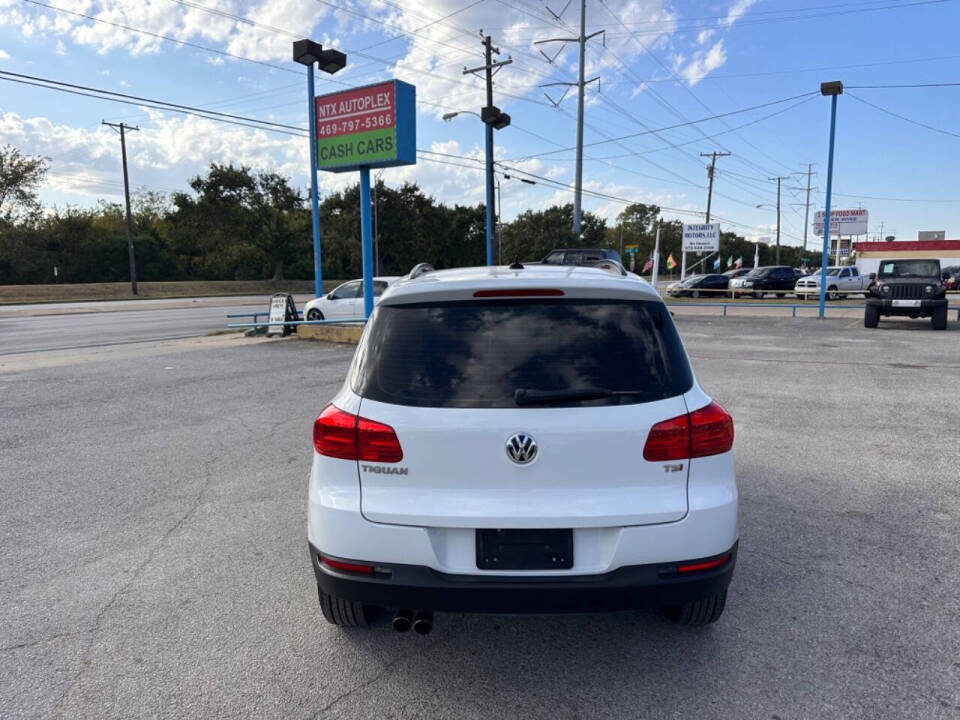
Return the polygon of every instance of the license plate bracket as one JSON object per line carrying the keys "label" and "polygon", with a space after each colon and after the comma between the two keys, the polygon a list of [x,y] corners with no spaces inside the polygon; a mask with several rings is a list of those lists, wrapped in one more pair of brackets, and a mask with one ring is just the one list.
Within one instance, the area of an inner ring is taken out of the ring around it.
{"label": "license plate bracket", "polygon": [[543,570],[568,569],[573,567],[573,535],[571,529],[476,529],[476,562],[479,570]]}
{"label": "license plate bracket", "polygon": [[921,301],[919,300],[893,299],[892,304],[893,307],[921,307]]}

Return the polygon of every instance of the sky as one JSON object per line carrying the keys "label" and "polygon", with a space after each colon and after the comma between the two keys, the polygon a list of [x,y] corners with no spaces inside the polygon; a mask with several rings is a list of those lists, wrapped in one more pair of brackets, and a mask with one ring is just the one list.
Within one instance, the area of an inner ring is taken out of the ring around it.
{"label": "sky", "polygon": [[[50,159],[50,171],[40,197],[48,206],[86,206],[123,199],[119,138],[103,121],[136,125],[127,138],[131,188],[168,193],[187,190],[187,181],[216,161],[282,173],[307,193],[309,152],[306,136],[253,128],[132,104],[121,104],[9,80],[14,73],[302,128],[307,128],[306,69],[291,61],[291,42],[304,36],[348,54],[348,67],[333,76],[317,72],[317,95],[397,77],[416,86],[418,164],[384,170],[378,176],[390,186],[412,181],[441,202],[467,204],[484,203],[483,126],[476,116],[485,100],[483,80],[462,71],[482,64],[481,32],[490,35],[508,64],[495,75],[495,103],[512,117],[512,125],[494,134],[504,221],[528,210],[573,201],[577,89],[555,84],[577,80],[577,43],[534,44],[541,40],[577,37],[580,7],[574,0],[322,0],[0,0],[0,142]],[[585,89],[583,207],[607,218],[610,226],[628,202],[656,203],[665,218],[702,223],[707,201],[707,152],[731,153],[717,158],[712,205],[713,221],[750,239],[775,235],[778,175],[781,179],[781,241],[803,245],[807,171],[812,167],[808,243],[813,248],[813,214],[825,203],[830,100],[818,94],[821,81],[841,80],[846,90],[838,100],[833,208],[868,208],[870,238],[891,235],[910,241],[922,230],[945,230],[947,238],[960,238],[960,170],[955,159],[960,149],[960,55],[954,32],[960,25],[960,0],[587,0],[586,33],[605,31],[587,42],[585,78],[600,78]],[[357,182],[356,174],[320,173],[321,195]]]}

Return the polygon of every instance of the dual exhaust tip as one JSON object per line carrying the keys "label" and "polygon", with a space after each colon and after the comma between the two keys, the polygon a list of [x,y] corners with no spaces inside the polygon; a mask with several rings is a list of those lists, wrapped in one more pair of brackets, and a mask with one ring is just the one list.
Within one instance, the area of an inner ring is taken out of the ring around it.
{"label": "dual exhaust tip", "polygon": [[415,611],[407,609],[398,610],[392,622],[392,626],[395,631],[402,633],[408,632],[412,628],[417,634],[426,635],[432,631],[433,627],[433,613],[430,611]]}

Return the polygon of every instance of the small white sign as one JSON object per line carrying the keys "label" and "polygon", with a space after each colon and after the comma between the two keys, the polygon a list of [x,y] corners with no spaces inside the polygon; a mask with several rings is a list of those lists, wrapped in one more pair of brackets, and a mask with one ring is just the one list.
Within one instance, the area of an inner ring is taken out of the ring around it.
{"label": "small white sign", "polygon": [[[867,233],[868,221],[868,209],[831,209],[830,216],[830,235],[858,235]],[[814,219],[814,234],[823,236],[825,211],[816,211]]]}
{"label": "small white sign", "polygon": [[720,229],[720,224],[683,224],[682,251],[699,253],[719,251]]}
{"label": "small white sign", "polygon": [[283,294],[276,294],[271,299],[268,331],[267,335],[282,334],[286,325],[283,324],[286,320],[287,296]]}

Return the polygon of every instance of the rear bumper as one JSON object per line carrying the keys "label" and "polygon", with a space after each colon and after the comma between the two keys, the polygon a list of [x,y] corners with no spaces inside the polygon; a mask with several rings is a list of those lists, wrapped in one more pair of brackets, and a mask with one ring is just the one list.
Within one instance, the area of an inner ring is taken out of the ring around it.
{"label": "rear bumper", "polygon": [[[568,613],[627,610],[648,607],[676,606],[688,601],[712,596],[726,589],[732,578],[738,547],[736,543],[729,549],[729,559],[717,568],[679,574],[676,565],[710,560],[715,558],[698,558],[676,562],[626,566],[608,573],[593,575],[550,576],[458,575],[443,573],[425,566],[377,563],[376,574],[349,573],[333,569],[319,562],[320,551],[310,543],[310,553],[318,585],[327,593],[338,597],[383,607],[458,612],[493,613]],[[352,558],[353,562],[374,562],[369,559]]]}
{"label": "rear bumper", "polygon": [[882,315],[891,316],[913,316],[917,315],[928,317],[941,308],[947,308],[948,302],[946,298],[917,300],[918,305],[908,306],[894,306],[894,300],[887,298],[879,298],[870,296],[866,301],[866,306],[877,308]]}

